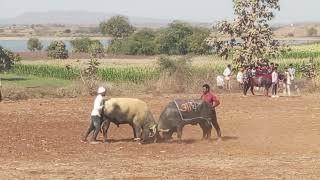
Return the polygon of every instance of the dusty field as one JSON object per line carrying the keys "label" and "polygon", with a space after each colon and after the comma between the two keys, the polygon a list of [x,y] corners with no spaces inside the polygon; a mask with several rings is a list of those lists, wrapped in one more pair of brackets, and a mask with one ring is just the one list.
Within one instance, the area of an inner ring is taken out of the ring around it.
{"label": "dusty field", "polygon": [[[121,178],[136,179],[147,178],[158,179],[166,177],[170,179],[318,179],[320,175],[320,105],[319,96],[311,95],[302,97],[271,99],[260,96],[244,98],[237,94],[226,94],[221,96],[222,105],[218,109],[218,116],[223,136],[223,142],[217,142],[214,130],[212,141],[200,141],[201,133],[199,126],[187,126],[184,130],[183,143],[179,144],[175,142],[145,145],[139,145],[131,141],[133,131],[127,125],[123,125],[118,128],[112,125],[109,137],[113,143],[93,145],[79,142],[89,123],[89,114],[91,110],[92,97],[77,99],[43,99],[0,103],[0,173],[1,179],[100,179]],[[148,102],[157,119],[165,104],[173,97],[140,95],[138,97]]]}

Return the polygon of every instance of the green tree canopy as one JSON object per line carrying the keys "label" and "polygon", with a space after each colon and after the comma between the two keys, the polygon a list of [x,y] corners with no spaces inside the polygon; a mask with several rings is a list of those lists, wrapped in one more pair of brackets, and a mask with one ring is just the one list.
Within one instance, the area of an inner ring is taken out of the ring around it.
{"label": "green tree canopy", "polygon": [[168,28],[166,28],[162,29],[156,39],[157,49],[157,51],[161,54],[166,54],[170,55],[175,54],[187,54],[189,49],[188,44],[188,37],[193,34],[192,29],[192,28],[189,24],[177,21],[175,21],[170,24]]}
{"label": "green tree canopy", "polygon": [[134,32],[134,28],[130,23],[127,17],[121,16],[113,16],[106,22],[101,22],[99,26],[101,33],[105,35],[109,35],[116,39],[120,38],[124,38],[127,37]]}
{"label": "green tree canopy", "polygon": [[273,39],[273,32],[268,22],[274,18],[273,10],[280,10],[279,4],[279,0],[233,0],[235,19],[231,22],[223,21],[218,24],[217,28],[220,33],[221,37],[214,37],[209,40],[210,44],[214,46],[219,54],[226,57],[232,52],[234,63],[239,66],[260,62],[264,62],[268,61],[268,57],[275,56],[280,52],[280,43],[276,40]]}

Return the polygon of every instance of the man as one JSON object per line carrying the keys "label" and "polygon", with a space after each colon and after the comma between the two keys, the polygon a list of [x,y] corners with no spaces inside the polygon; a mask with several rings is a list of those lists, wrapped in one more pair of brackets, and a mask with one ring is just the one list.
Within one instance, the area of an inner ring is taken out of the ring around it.
{"label": "man", "polygon": [[226,84],[226,88],[227,90],[231,90],[231,81],[230,81],[232,73],[231,69],[231,65],[229,63],[223,73],[224,78],[225,78],[226,83],[224,84]]}
{"label": "man", "polygon": [[272,97],[278,97],[280,96],[277,96],[277,92],[278,80],[278,76],[277,67],[274,67],[272,74]]}
{"label": "man", "polygon": [[203,87],[203,93],[201,97],[202,100],[208,102],[208,103],[213,105],[213,109],[214,108],[220,105],[220,102],[218,98],[216,97],[218,96],[216,96],[210,92],[210,86],[208,84],[204,84]]}
{"label": "man", "polygon": [[210,92],[210,86],[208,84],[204,84],[203,87],[203,93],[201,97],[202,100],[209,103],[210,104],[212,104],[213,108],[213,115],[212,124],[215,128],[217,131],[219,140],[221,140],[221,132],[217,119],[215,108],[219,106],[220,104],[220,103],[219,99],[215,95]]}
{"label": "man", "polygon": [[270,65],[268,69],[268,73],[270,73],[270,75],[273,71],[274,67],[274,63],[270,63]]}
{"label": "man", "polygon": [[288,70],[289,76],[290,74],[290,80],[293,81],[294,81],[295,77],[295,67],[294,69],[293,64],[290,64]]}
{"label": "man", "polygon": [[101,127],[102,121],[101,113],[104,106],[103,104],[105,95],[106,95],[106,89],[103,87],[99,87],[97,92],[98,94],[94,101],[94,104],[93,109],[91,113],[91,122],[89,127],[83,139],[83,141],[87,141],[87,138],[89,134],[93,131],[94,131],[92,137],[91,144],[96,144],[98,143],[97,139],[96,139]]}
{"label": "man", "polygon": [[243,87],[244,80],[243,82],[244,74],[244,67],[240,67],[242,68],[238,71],[237,78],[237,80],[239,84],[239,88],[242,89]]}
{"label": "man", "polygon": [[283,94],[286,95],[288,94],[288,96],[291,96],[290,86],[291,84],[291,79],[289,71],[289,67],[286,71],[285,69],[284,77],[285,75],[284,79],[285,79],[283,83]]}

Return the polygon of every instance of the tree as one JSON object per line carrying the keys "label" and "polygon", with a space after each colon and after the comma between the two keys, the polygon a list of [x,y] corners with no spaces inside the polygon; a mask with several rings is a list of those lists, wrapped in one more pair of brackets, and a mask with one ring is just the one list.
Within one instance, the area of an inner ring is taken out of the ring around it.
{"label": "tree", "polygon": [[16,54],[8,50],[7,50],[0,46],[0,72],[7,71],[5,70],[10,70],[17,61],[18,63],[21,59],[20,55],[18,54]]}
{"label": "tree", "polygon": [[104,47],[102,43],[98,40],[94,40],[90,42],[92,43],[91,44],[89,50],[89,51],[92,57],[97,58],[105,57],[104,56]]}
{"label": "tree", "polygon": [[189,36],[188,40],[189,46],[188,44],[189,49],[188,51],[190,52],[198,55],[207,54],[209,53],[210,48],[206,42],[205,40],[209,37],[209,33],[210,33],[208,29],[202,28],[196,28],[193,30],[193,34],[190,36]]}
{"label": "tree", "polygon": [[40,41],[39,39],[35,38],[30,38],[27,43],[27,48],[31,51],[33,51],[38,50],[38,51],[42,50],[43,46]]}
{"label": "tree", "polygon": [[[0,46],[0,73],[4,71],[10,70],[16,62],[20,61],[21,59],[21,58],[18,54],[14,54],[14,53],[5,49]],[[2,101],[2,93],[1,89],[2,87],[1,80],[1,76],[0,78],[0,101]]]}
{"label": "tree", "polygon": [[62,41],[54,41],[52,42],[51,42],[47,49],[48,55],[48,57],[56,59],[67,59],[68,57],[68,49],[67,51],[66,46],[64,42]]}
{"label": "tree", "polygon": [[232,53],[234,62],[238,67],[244,65],[260,62],[267,62],[269,57],[278,55],[280,48],[280,43],[276,40],[273,39],[273,32],[268,23],[274,16],[273,10],[280,10],[279,0],[233,0],[235,18],[233,22],[222,21],[216,26],[221,35],[220,40],[216,37],[209,39],[209,44],[214,46],[219,54],[227,58],[230,53]]}
{"label": "tree", "polygon": [[154,40],[156,36],[155,32],[153,30],[149,29],[143,29],[141,30],[140,30],[131,35],[128,39],[127,47],[129,54],[134,55],[154,55],[155,53],[155,46]]}
{"label": "tree", "polygon": [[123,38],[127,37],[134,32],[134,28],[130,23],[127,17],[121,16],[113,16],[106,22],[101,22],[99,26],[100,30],[103,35],[109,35],[116,39]]}
{"label": "tree", "polygon": [[71,30],[70,29],[66,29],[65,28],[64,33],[69,34],[71,33]]}
{"label": "tree", "polygon": [[169,27],[162,30],[160,32],[156,39],[157,49],[159,53],[164,54],[172,55],[175,54],[187,54],[189,49],[188,44],[188,37],[193,34],[192,29],[192,27],[188,24],[182,22],[176,21],[175,21],[170,24],[169,23]]}
{"label": "tree", "polygon": [[78,52],[85,53],[89,53],[90,47],[92,43],[92,40],[87,37],[83,37],[85,38],[77,38],[73,40],[70,41],[70,43],[73,49],[73,52],[80,53]]}
{"label": "tree", "polygon": [[311,37],[317,36],[318,32],[316,28],[312,27],[313,28],[308,28],[307,31],[307,35]]}

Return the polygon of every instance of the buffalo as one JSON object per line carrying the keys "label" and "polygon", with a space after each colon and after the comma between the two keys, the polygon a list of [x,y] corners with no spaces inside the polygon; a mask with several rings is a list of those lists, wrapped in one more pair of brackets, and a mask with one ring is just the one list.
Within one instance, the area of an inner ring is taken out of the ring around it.
{"label": "buffalo", "polygon": [[152,114],[147,105],[144,101],[138,99],[130,98],[112,98],[104,102],[103,115],[104,120],[102,124],[101,129],[104,139],[104,143],[107,139],[107,132],[109,128],[111,122],[119,126],[119,124],[129,124],[133,128],[134,140],[140,141],[141,143],[145,143],[152,140],[156,140],[155,136],[157,131],[157,125]]}
{"label": "buffalo", "polygon": [[158,130],[161,134],[161,138],[165,140],[171,139],[174,132],[176,132],[179,141],[181,141],[182,133],[184,125],[195,125],[199,124],[203,132],[202,139],[210,139],[212,127],[214,127],[220,140],[221,134],[220,128],[217,121],[216,113],[212,105],[206,102],[199,99],[193,99],[189,100],[181,99],[177,99],[168,103],[168,104],[161,113],[158,124]]}

